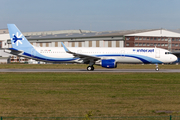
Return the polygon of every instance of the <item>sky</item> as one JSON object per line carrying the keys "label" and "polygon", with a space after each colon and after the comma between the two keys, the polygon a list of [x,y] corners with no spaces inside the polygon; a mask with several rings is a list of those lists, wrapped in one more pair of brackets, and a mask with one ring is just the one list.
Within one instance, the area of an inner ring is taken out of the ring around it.
{"label": "sky", "polygon": [[15,24],[23,32],[51,31],[60,30],[75,30],[82,29],[80,30],[103,31],[129,30],[140,29],[157,29],[161,28],[168,29],[180,29],[180,0],[0,0],[0,29],[7,28],[7,24]]}

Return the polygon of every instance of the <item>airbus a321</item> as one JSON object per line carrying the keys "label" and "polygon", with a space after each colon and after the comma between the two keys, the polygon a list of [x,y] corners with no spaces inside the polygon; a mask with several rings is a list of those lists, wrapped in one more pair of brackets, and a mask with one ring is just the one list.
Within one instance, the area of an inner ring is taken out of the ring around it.
{"label": "airbus a321", "polygon": [[39,61],[58,63],[73,63],[90,64],[87,68],[88,72],[94,70],[94,66],[92,65],[99,65],[105,68],[116,68],[118,63],[137,63],[152,64],[156,64],[156,66],[155,70],[159,71],[158,64],[175,62],[178,58],[169,51],[164,49],[153,47],[155,48],[140,48],[136,47],[120,48],[108,48],[102,47],[104,48],[83,47],[69,47],[67,48],[62,42],[63,47],[36,47],[30,44],[29,42],[20,31],[14,24],[8,24],[9,35],[10,35],[11,40],[12,48],[6,49],[5,52],[16,55],[22,57],[33,59]]}

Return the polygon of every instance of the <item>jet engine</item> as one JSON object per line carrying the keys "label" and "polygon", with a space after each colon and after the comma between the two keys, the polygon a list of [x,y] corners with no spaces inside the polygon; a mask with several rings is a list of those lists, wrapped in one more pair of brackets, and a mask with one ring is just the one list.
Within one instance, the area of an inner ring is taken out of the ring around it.
{"label": "jet engine", "polygon": [[107,68],[116,68],[117,67],[117,63],[116,63],[115,59],[102,59],[101,62],[101,66]]}

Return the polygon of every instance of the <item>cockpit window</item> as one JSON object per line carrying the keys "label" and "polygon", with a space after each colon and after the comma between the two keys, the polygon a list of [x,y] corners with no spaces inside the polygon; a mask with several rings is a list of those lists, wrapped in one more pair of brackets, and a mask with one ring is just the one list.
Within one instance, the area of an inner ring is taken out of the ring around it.
{"label": "cockpit window", "polygon": [[170,52],[165,52],[165,54],[173,54]]}

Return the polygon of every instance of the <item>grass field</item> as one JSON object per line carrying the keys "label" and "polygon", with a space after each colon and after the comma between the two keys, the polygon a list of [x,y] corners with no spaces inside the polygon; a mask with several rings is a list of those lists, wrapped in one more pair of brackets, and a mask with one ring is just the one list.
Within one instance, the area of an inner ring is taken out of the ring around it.
{"label": "grass field", "polygon": [[[82,64],[67,64],[69,65],[63,64],[0,64],[0,69],[86,69],[88,65]],[[155,69],[155,65],[153,64],[144,64],[146,65],[138,64],[118,64],[117,68],[114,69]],[[164,65],[159,65],[159,69],[180,69],[180,65],[168,64]],[[100,66],[96,66],[95,64],[95,69],[106,69],[108,68],[103,68]]]}
{"label": "grass field", "polygon": [[170,115],[167,113],[156,113],[156,111],[171,111],[173,115],[180,115],[180,73],[99,73],[31,73],[0,73],[0,116],[29,117],[66,117],[85,116],[88,112],[92,111],[92,116],[109,116],[147,116]]}

